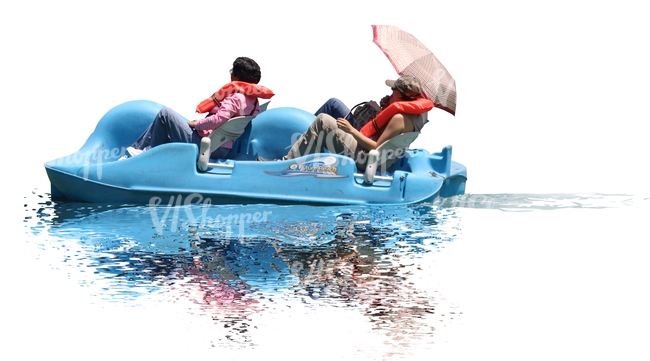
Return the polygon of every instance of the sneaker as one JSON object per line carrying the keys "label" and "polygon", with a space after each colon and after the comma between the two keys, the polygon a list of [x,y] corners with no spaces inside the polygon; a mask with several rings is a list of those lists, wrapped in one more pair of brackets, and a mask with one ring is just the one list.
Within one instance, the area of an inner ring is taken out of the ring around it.
{"label": "sneaker", "polygon": [[147,147],[143,150],[135,148],[131,146],[126,149],[126,150],[124,155],[119,158],[118,157],[118,161],[122,161],[122,160],[130,158],[140,154],[150,149],[150,147]]}
{"label": "sneaker", "polygon": [[145,151],[146,150],[137,149],[131,146],[126,149],[126,153],[131,157],[138,155]]}

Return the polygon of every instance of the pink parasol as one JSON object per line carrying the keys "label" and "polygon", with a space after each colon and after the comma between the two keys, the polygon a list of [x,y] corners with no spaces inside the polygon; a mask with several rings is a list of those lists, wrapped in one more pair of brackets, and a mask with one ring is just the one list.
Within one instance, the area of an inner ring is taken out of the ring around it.
{"label": "pink parasol", "polygon": [[435,106],[455,115],[456,105],[456,88],[455,81],[446,69],[433,53],[412,35],[394,26],[384,25],[372,25],[373,31],[373,42],[380,48],[390,61],[399,75],[410,75],[416,77],[423,85],[423,91],[428,98],[434,102]]}

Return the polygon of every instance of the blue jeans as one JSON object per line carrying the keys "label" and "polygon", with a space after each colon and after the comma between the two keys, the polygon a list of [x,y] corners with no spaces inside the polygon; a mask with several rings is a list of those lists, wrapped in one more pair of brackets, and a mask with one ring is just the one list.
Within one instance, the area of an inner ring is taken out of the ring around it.
{"label": "blue jeans", "polygon": [[[143,150],[149,147],[153,147],[170,142],[176,142],[193,143],[200,147],[202,137],[194,129],[190,128],[185,118],[169,108],[163,108],[158,113],[152,123],[138,139],[133,143],[132,147]],[[211,154],[211,158],[224,158],[230,152],[230,148],[224,148],[220,147]]]}
{"label": "blue jeans", "polygon": [[329,115],[335,119],[341,118],[345,118],[348,114],[350,110],[343,102],[336,98],[331,98],[325,102],[317,111],[314,115],[318,116],[321,113],[325,113]]}

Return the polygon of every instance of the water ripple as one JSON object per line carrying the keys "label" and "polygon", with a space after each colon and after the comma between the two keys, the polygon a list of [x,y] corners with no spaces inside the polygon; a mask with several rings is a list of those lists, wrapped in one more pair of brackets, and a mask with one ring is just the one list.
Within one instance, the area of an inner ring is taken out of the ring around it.
{"label": "water ripple", "polygon": [[452,242],[461,232],[454,209],[428,204],[393,207],[373,206],[331,207],[257,205],[235,206],[214,206],[197,203],[183,206],[116,206],[53,202],[42,195],[35,194],[25,202],[25,228],[29,235],[28,242],[36,251],[38,260],[49,263],[52,270],[63,272],[98,299],[106,302],[140,304],[152,298],[184,306],[189,314],[209,318],[225,332],[211,342],[230,347],[249,347],[256,342],[251,335],[256,328],[255,317],[287,307],[298,310],[298,303],[310,309],[323,307],[354,311],[365,318],[372,328],[391,340],[408,331],[413,339],[430,337],[442,313],[438,311],[442,299],[408,280],[427,260],[424,255],[437,253],[446,242]]}

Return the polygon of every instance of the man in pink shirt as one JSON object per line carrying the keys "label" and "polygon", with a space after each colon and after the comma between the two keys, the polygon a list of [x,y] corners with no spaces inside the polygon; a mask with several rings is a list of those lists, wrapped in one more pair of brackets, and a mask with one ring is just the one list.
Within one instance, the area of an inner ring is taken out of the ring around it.
{"label": "man in pink shirt", "polygon": [[[258,97],[235,92],[222,99],[209,111],[207,116],[201,119],[188,121],[170,108],[162,108],[152,123],[145,131],[127,150],[125,155],[122,159],[137,155],[153,147],[170,142],[178,142],[193,143],[200,147],[202,137],[209,136],[211,132],[233,117],[249,115],[257,115],[260,110]],[[252,59],[244,57],[238,57],[234,62],[231,71],[231,81],[237,81],[258,84],[261,78],[261,71],[259,65]],[[211,158],[224,158],[231,150],[233,142],[228,141],[211,154]]]}

